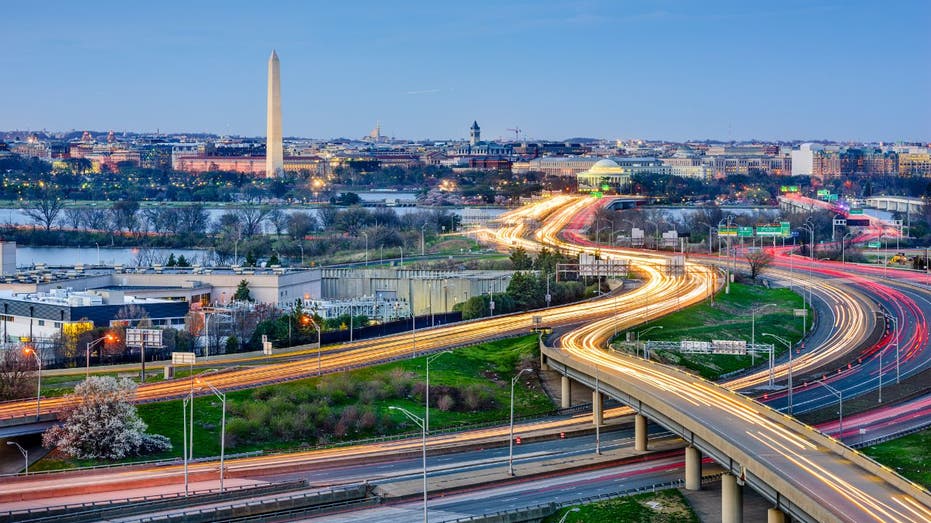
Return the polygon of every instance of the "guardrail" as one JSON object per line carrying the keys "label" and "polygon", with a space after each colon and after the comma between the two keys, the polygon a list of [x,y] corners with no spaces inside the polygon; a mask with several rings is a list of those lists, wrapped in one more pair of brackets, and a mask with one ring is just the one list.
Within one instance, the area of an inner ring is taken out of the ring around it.
{"label": "guardrail", "polygon": [[[550,515],[565,507],[583,504],[588,504],[651,492],[684,487],[684,478],[670,481],[658,483],[626,490],[594,496],[580,497],[569,501],[538,504],[520,508],[449,520],[446,523],[510,522],[534,521]],[[719,479],[723,473],[717,473],[702,477],[702,485]],[[549,508],[547,513],[537,517],[537,513]]]}
{"label": "guardrail", "polygon": [[307,480],[301,480],[255,485],[243,485],[226,488],[221,492],[218,488],[195,491],[191,491],[187,496],[183,493],[173,493],[125,498],[113,500],[68,504],[0,513],[0,521],[12,523],[17,522],[52,522],[61,523],[95,521],[107,518],[120,517],[136,514],[141,514],[169,508],[177,504],[206,503],[239,499],[247,499],[252,497],[308,488]]}
{"label": "guardrail", "polygon": [[[351,487],[320,492],[300,494],[255,501],[246,501],[232,504],[178,512],[170,514],[163,514],[135,520],[139,522],[177,522],[193,523],[217,521],[246,521],[267,520],[271,514],[278,518],[325,511],[329,512],[343,508],[373,505],[380,503],[380,498],[368,497],[369,485],[356,485]],[[322,500],[327,496],[335,498],[341,496],[345,498],[333,501]]]}

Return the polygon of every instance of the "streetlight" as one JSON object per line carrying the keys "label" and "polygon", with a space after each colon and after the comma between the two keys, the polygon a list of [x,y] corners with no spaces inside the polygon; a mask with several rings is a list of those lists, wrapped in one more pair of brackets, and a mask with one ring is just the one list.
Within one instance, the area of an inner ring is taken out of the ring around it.
{"label": "streetlight", "polygon": [[829,385],[822,380],[812,382],[817,385],[821,385],[839,399],[839,434],[837,439],[842,442],[843,440],[843,391],[835,388]]}
{"label": "streetlight", "polygon": [[14,441],[7,441],[7,445],[16,446],[20,451],[23,455],[25,460],[25,475],[28,475],[29,471],[28,470],[29,462],[28,455],[28,451],[21,446],[21,445]]}
{"label": "streetlight", "polygon": [[42,361],[36,350],[32,347],[26,346],[23,350],[25,354],[32,354],[36,360],[37,366],[37,373],[38,377],[37,386],[37,394],[36,419],[38,422],[40,415],[41,389]]}
{"label": "streetlight", "polygon": [[427,473],[426,450],[426,427],[425,420],[413,414],[404,408],[393,406],[388,406],[389,410],[395,410],[399,411],[420,427],[422,430],[422,451],[423,473],[423,512],[424,522],[428,523],[428,498]]}
{"label": "streetlight", "polygon": [[198,378],[196,382],[206,384],[217,397],[220,398],[222,404],[221,427],[221,433],[220,440],[221,444],[220,467],[219,477],[220,493],[224,493],[224,468],[225,446],[225,430],[226,408],[226,394],[220,391],[210,383],[202,378]]}
{"label": "streetlight", "polygon": [[[656,326],[649,327],[643,330],[636,333],[636,341],[639,347],[640,341],[640,336],[647,333],[652,330],[657,329],[661,329],[665,328],[661,325],[654,325]],[[644,345],[643,350],[643,358],[647,358],[646,350]]]}
{"label": "streetlight", "polygon": [[425,228],[427,225],[425,222],[421,227],[421,256],[423,257],[425,254],[425,238],[424,234],[425,232]]}
{"label": "streetlight", "polygon": [[788,410],[789,414],[792,414],[793,408],[793,384],[792,361],[793,356],[792,352],[792,343],[784,338],[770,333],[763,333],[762,336],[769,336],[784,344],[787,347],[789,355],[788,366]]}
{"label": "streetlight", "polygon": [[430,364],[432,361],[445,354],[450,354],[453,352],[449,350],[444,350],[444,351],[431,355],[426,358],[426,390],[425,394],[426,398],[425,403],[425,416],[424,421],[426,426],[425,430],[429,432],[430,391],[430,382],[429,375]]}
{"label": "streetlight", "polygon": [[845,260],[845,240],[846,240],[848,236],[853,236],[854,233],[852,231],[847,233],[842,237],[842,264],[846,263]]}
{"label": "streetlight", "polygon": [[318,376],[321,375],[321,355],[322,351],[321,336],[321,331],[320,327],[313,318],[309,315],[302,315],[302,322],[312,324],[317,332],[318,358],[317,357],[318,369]]}
{"label": "streetlight", "polygon": [[893,324],[893,330],[895,335],[896,357],[896,383],[900,382],[899,352],[899,337],[898,322],[898,318],[885,313],[884,315],[887,321],[891,321]]}
{"label": "streetlight", "polygon": [[713,226],[705,222],[701,221],[697,223],[701,225],[707,226],[709,231],[708,240],[709,255],[712,255],[713,251],[712,250]]}
{"label": "streetlight", "polygon": [[[755,316],[758,311],[761,311],[767,307],[778,307],[778,304],[768,303],[770,304],[765,304],[751,311],[752,326],[751,335],[751,345],[755,346],[755,320]],[[751,365],[755,364],[755,359],[754,355],[755,347],[751,354]]]}
{"label": "streetlight", "polygon": [[89,357],[91,348],[104,341],[115,341],[116,339],[114,335],[109,333],[104,336],[100,338],[87,343],[86,346],[86,374],[85,379],[89,378]]}
{"label": "streetlight", "polygon": [[183,451],[184,478],[185,496],[189,495],[189,462],[192,456],[193,438],[191,434],[190,443],[188,439],[188,405],[190,402],[190,421],[191,429],[190,431],[193,435],[193,383],[192,390],[187,396],[183,398],[182,405]]}
{"label": "streetlight", "polygon": [[530,372],[532,368],[524,368],[518,372],[518,374],[512,378],[511,382],[510,397],[510,420],[509,443],[508,474],[514,477],[513,464],[513,446],[514,438],[513,434],[514,426],[514,388],[521,375],[526,372]]}
{"label": "streetlight", "polygon": [[363,231],[360,233],[364,236],[365,240],[365,265],[367,268],[368,262],[368,236],[367,232]]}
{"label": "streetlight", "polygon": [[581,509],[578,507],[574,507],[570,509],[561,517],[561,518],[558,523],[564,523],[569,514],[579,512]]}
{"label": "streetlight", "polygon": [[815,252],[815,235],[814,224],[809,219],[799,228],[809,233],[810,242],[809,271],[809,280],[808,284],[809,288],[809,305],[812,301],[812,268]]}

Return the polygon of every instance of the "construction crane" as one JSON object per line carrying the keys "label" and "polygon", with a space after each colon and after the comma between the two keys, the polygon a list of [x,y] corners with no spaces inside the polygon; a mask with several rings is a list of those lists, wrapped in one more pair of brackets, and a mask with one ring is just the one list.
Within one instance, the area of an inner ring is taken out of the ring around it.
{"label": "construction crane", "polygon": [[510,131],[515,133],[515,141],[518,142],[520,141],[520,133],[523,131],[518,127],[514,127],[516,128],[509,128],[505,130]]}

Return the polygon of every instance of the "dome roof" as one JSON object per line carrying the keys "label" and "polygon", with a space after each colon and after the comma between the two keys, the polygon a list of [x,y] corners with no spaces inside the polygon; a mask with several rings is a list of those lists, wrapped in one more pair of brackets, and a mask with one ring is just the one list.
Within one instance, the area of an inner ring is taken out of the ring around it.
{"label": "dome roof", "polygon": [[620,166],[612,160],[608,159],[603,159],[598,161],[590,168],[589,173],[594,174],[619,174],[623,172]]}

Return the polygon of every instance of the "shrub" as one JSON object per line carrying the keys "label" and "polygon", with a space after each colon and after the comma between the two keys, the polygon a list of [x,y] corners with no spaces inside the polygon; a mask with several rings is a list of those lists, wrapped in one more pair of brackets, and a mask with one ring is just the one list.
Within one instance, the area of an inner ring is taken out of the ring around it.
{"label": "shrub", "polygon": [[455,400],[450,394],[445,394],[439,398],[437,402],[437,405],[440,410],[447,412],[452,410],[456,404]]}
{"label": "shrub", "polygon": [[462,398],[468,410],[473,411],[491,409],[495,407],[494,397],[492,393],[486,385],[470,384],[465,387],[462,391]]}

